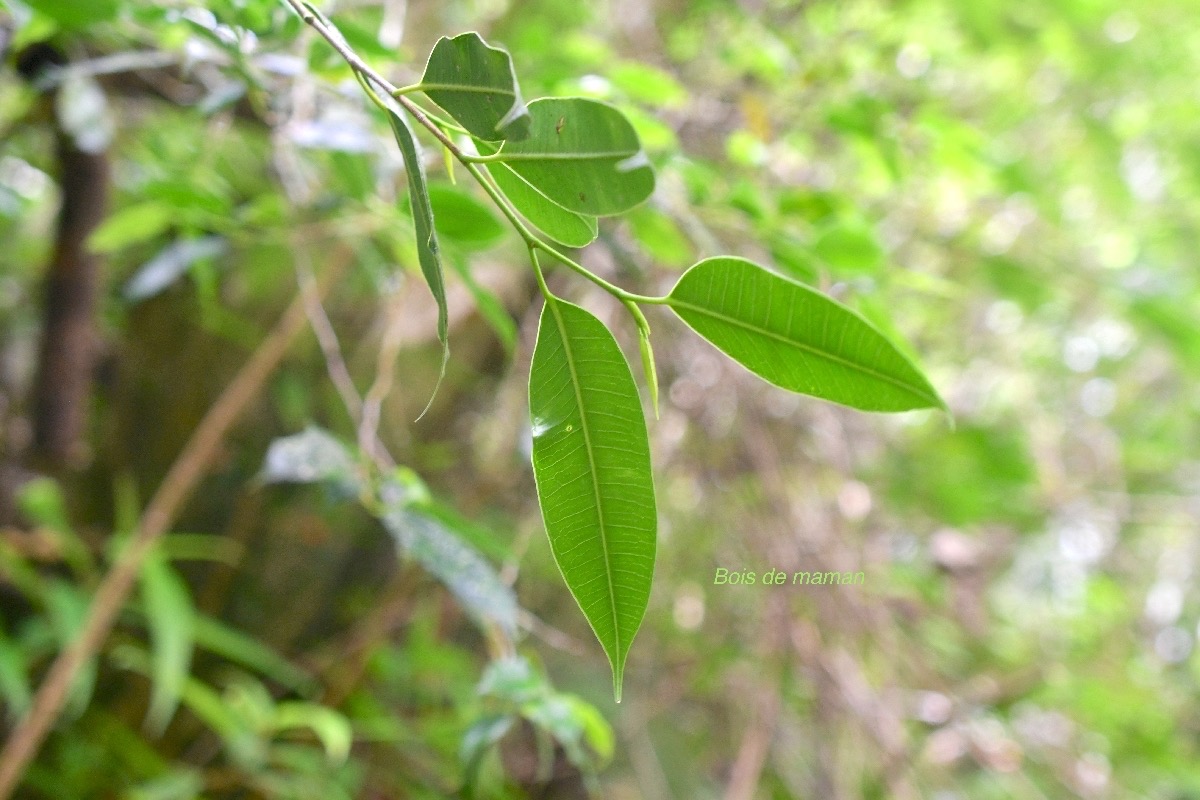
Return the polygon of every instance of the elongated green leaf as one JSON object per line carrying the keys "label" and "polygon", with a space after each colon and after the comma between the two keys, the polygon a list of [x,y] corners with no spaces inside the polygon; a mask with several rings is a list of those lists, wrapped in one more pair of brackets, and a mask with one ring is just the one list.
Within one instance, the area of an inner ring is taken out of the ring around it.
{"label": "elongated green leaf", "polygon": [[446,585],[472,617],[483,624],[494,624],[511,637],[516,634],[518,606],[510,587],[504,584],[488,561],[435,517],[422,513],[419,503],[411,504],[405,501],[403,491],[394,485],[386,485],[381,492],[385,510],[380,519],[384,526],[394,537],[402,553],[411,558]]}
{"label": "elongated green leaf", "polygon": [[639,327],[639,347],[645,379],[652,407],[657,419],[659,414],[659,385],[650,335],[648,328]]}
{"label": "elongated green leaf", "polygon": [[878,272],[883,264],[884,253],[873,232],[869,227],[859,224],[841,224],[829,228],[823,232],[813,245],[813,251],[835,271],[840,274],[869,274]]}
{"label": "elongated green leaf", "polygon": [[7,711],[8,722],[14,722],[26,712],[32,700],[32,691],[29,683],[27,657],[20,644],[7,636],[4,631],[0,629],[0,701]]}
{"label": "elongated green leaf", "polygon": [[124,287],[123,294],[127,301],[138,302],[157,295],[181,278],[196,262],[221,255],[229,249],[226,240],[218,236],[206,236],[197,238],[181,238],[164,248],[149,261],[142,265]]}
{"label": "elongated green leaf", "polygon": [[[61,649],[69,648],[77,638],[85,620],[88,610],[88,597],[76,586],[63,580],[50,581],[44,595],[46,609],[55,637]],[[63,715],[66,719],[77,719],[86,709],[94,692],[98,671],[98,659],[94,656],[87,660],[74,677]]]}
{"label": "elongated green leaf", "polygon": [[107,218],[88,238],[88,249],[98,253],[113,253],[125,247],[155,238],[170,227],[173,217],[173,210],[164,203],[157,201],[148,201],[124,208]]}
{"label": "elongated green leaf", "polygon": [[176,769],[130,788],[125,796],[129,800],[192,800],[203,795],[205,784],[204,778],[197,769]]}
{"label": "elongated green leaf", "polygon": [[194,637],[197,645],[210,652],[255,671],[267,678],[298,692],[311,693],[316,687],[316,681],[311,675],[256,639],[215,619],[198,614],[194,619]]}
{"label": "elongated green leaf", "polygon": [[781,387],[865,410],[892,411],[945,406],[924,375],[880,333],[863,318],[819,292],[768,271],[742,258],[720,257],[703,260],[683,275],[668,297],[668,304],[689,326],[736,361],[766,380]]}
{"label": "elongated green leaf", "polygon": [[[408,189],[416,236],[419,264],[438,306],[437,333],[442,346],[442,360],[438,381],[433,392],[434,397],[444,375],[449,355],[448,340],[448,314],[445,285],[432,209],[427,188],[425,174],[418,143],[412,130],[404,116],[389,109],[388,118],[405,163]],[[432,395],[425,411],[434,400]]]}
{"label": "elongated green leaf", "polygon": [[543,98],[529,103],[531,122],[529,138],[519,141],[505,141],[498,158],[554,202],[573,212],[594,216],[619,214],[641,203],[652,194],[655,183],[653,170],[629,121],[616,109],[600,101],[580,98]]}
{"label": "elongated green leaf", "polygon": [[646,427],[638,394],[628,364],[608,329],[583,308],[549,297],[542,313],[530,374],[530,408],[533,439],[532,458],[541,509],[554,557],[569,588],[605,650],[613,672],[615,698],[620,701],[624,663],[647,606],[654,568],[657,517]]}
{"label": "elongated green leaf", "polygon": [[485,716],[473,723],[464,735],[459,748],[459,757],[463,767],[468,796],[475,796],[475,788],[483,761],[488,753],[512,727],[516,719],[515,715],[508,714]]}
{"label": "elongated green leaf", "polygon": [[141,584],[144,607],[149,624],[152,649],[152,683],[151,696],[145,722],[147,729],[155,735],[162,735],[178,707],[189,673],[194,643],[192,631],[195,612],[186,586],[180,577],[160,554],[156,553],[146,560],[141,573]]}
{"label": "elongated green leaf", "polygon": [[[181,697],[182,703],[203,723],[221,738],[235,759],[248,763],[259,763],[263,755],[261,739],[243,716],[212,687],[193,677],[188,677],[183,687]],[[112,649],[111,658],[114,664],[123,669],[127,669],[149,677],[152,672],[151,658],[139,646],[123,642]]]}
{"label": "elongated green leaf", "polygon": [[275,709],[274,726],[277,731],[298,728],[309,728],[321,742],[330,761],[334,763],[343,763],[349,754],[353,741],[353,733],[350,722],[345,716],[330,708],[314,703],[295,701],[287,701],[279,704]]}
{"label": "elongated green leaf", "polygon": [[99,0],[83,3],[72,0],[31,0],[25,4],[50,17],[67,29],[84,29],[111,19],[117,15],[121,7],[119,0]]}
{"label": "elongated green leaf", "polygon": [[315,427],[310,427],[299,433],[275,439],[269,446],[259,478],[265,483],[304,483],[321,482],[333,485],[346,494],[357,494],[361,489],[363,481],[350,451],[342,442],[325,430]]}
{"label": "elongated green leaf", "polygon": [[476,32],[467,32],[453,38],[440,38],[431,52],[420,86],[427,96],[448,112],[472,135],[485,140],[520,140],[528,135],[530,120],[514,74],[510,56],[505,50],[490,46]]}
{"label": "elongated green leaf", "polygon": [[[496,185],[518,211],[533,225],[555,241],[569,247],[583,247],[596,239],[598,228],[596,218],[569,211],[552,200],[504,163],[491,163],[486,166]],[[482,155],[493,155],[498,149],[488,143],[476,140],[477,148]]]}

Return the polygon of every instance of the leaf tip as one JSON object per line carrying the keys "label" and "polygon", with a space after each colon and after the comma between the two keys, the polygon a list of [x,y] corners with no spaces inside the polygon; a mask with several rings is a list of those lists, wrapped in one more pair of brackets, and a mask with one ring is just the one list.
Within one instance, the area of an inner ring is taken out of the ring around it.
{"label": "leaf tip", "polygon": [[414,422],[419,422],[426,414],[432,406],[445,375],[449,357],[449,352],[448,343],[443,338],[443,345],[442,358],[438,377],[430,397],[426,405]]}

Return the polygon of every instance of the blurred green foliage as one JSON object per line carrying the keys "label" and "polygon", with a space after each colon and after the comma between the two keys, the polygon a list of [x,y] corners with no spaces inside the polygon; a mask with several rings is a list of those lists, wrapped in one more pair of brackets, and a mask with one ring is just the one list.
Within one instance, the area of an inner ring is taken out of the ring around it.
{"label": "blurred green foliage", "polygon": [[[1197,796],[1197,495],[1200,491],[1196,242],[1200,237],[1200,122],[1195,95],[1200,49],[1195,3],[839,1],[353,3],[332,9],[351,46],[400,85],[416,82],[437,37],[473,29],[510,49],[526,95],[583,95],[616,104],[631,120],[659,175],[652,199],[624,220],[605,222],[580,259],[603,275],[648,293],[664,293],[695,258],[736,252],[834,295],[920,354],[956,422],[918,411],[893,418],[859,415],[767,387],[652,313],[663,399],[650,431],[660,508],[659,560],[649,610],[616,707],[602,653],[565,597],[540,525],[529,462],[524,385],[536,327],[532,279],[516,240],[500,235],[483,197],[433,158],[426,165],[444,251],[454,354],[430,415],[416,423],[441,362],[390,131],[369,112],[343,63],[276,0],[9,2],[2,18],[13,33],[0,86],[0,448],[6,474],[20,474],[19,515],[0,521],[0,702],[6,727],[24,712],[48,662],[72,636],[102,571],[205,409],[255,348],[304,273],[320,275],[343,245],[355,261],[323,303],[352,388],[367,397],[388,351],[396,378],[380,409],[379,438],[425,487],[420,513],[516,592],[522,637],[504,653],[446,577],[396,553],[371,487],[263,484],[270,443],[317,425],[349,443],[358,433],[321,341],[305,337],[228,440],[212,473],[168,537],[21,788],[30,798],[447,797],[468,786],[482,797],[518,797],[565,763],[597,797],[1179,798]],[[82,461],[47,478],[24,473],[41,316],[39,283],[53,244],[61,183],[52,128],[108,148],[113,169],[111,215],[90,241],[105,256],[98,329],[102,350]],[[12,68],[17,52],[48,40],[78,68],[58,110]],[[865,587],[712,586],[715,569],[867,571]],[[572,300],[617,320],[605,298],[562,285]],[[615,325],[630,356],[637,333]]]}

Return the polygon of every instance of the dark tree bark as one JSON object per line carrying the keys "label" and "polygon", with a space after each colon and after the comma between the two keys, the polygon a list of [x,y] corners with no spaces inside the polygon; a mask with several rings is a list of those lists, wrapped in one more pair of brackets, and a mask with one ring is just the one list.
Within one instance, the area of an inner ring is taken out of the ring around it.
{"label": "dark tree bark", "polygon": [[84,436],[93,370],[97,353],[95,323],[100,264],[99,257],[87,251],[86,239],[104,218],[107,203],[109,170],[107,154],[80,151],[69,135],[59,130],[57,137],[61,171],[62,203],[54,252],[47,271],[44,294],[44,325],[34,397],[34,456],[52,468],[69,465],[80,448]]}
{"label": "dark tree bark", "polygon": [[[101,259],[87,250],[86,239],[105,217],[108,199],[109,165],[107,152],[84,152],[52,113],[60,171],[61,204],[56,239],[44,286],[44,321],[36,382],[33,394],[33,461],[41,468],[56,470],[70,466],[82,450],[94,367],[97,354],[95,320]],[[63,55],[49,45],[39,44],[26,49],[18,59],[18,68],[26,78],[34,82],[46,69],[64,64]],[[54,90],[47,95],[47,105],[53,107]]]}

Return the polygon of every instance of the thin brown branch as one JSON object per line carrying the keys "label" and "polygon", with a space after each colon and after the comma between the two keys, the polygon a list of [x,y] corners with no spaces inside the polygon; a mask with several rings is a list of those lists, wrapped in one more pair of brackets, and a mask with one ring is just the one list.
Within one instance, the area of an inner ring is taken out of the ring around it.
{"label": "thin brown branch", "polygon": [[403,342],[402,333],[404,326],[404,306],[394,293],[388,300],[390,306],[386,314],[385,326],[376,361],[375,379],[363,399],[358,431],[358,442],[360,449],[378,463],[394,466],[390,456],[379,442],[378,431],[383,402],[390,393],[394,384],[396,360]]}
{"label": "thin brown branch", "polygon": [[[165,476],[143,514],[128,546],[122,551],[98,587],[78,637],[54,661],[39,688],[30,709],[6,741],[0,756],[0,800],[9,799],[60,713],[71,686],[82,665],[100,650],[135,582],[145,558],[171,524],[209,468],[227,432],[259,392],[295,338],[305,329],[306,318],[303,296],[298,292],[280,320],[208,411]],[[351,261],[351,251],[343,249],[324,278],[328,287]]]}
{"label": "thin brown branch", "polygon": [[327,372],[354,424],[358,424],[362,411],[362,400],[355,386],[343,357],[337,335],[322,304],[313,271],[301,249],[297,248],[297,276],[309,323],[317,339],[325,361]]}

